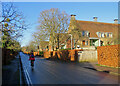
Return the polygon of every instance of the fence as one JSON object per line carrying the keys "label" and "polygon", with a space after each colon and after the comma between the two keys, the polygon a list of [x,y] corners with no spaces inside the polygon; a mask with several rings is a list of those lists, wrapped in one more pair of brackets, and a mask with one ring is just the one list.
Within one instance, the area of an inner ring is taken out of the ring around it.
{"label": "fence", "polygon": [[103,65],[109,66],[112,67],[120,67],[119,63],[120,65],[120,51],[119,47],[120,49],[120,44],[118,45],[102,46],[98,47],[97,46],[98,58],[98,64]]}

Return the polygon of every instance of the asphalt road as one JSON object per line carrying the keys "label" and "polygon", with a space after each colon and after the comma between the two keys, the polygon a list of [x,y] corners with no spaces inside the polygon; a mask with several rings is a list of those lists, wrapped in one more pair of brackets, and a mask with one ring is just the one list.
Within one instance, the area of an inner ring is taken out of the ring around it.
{"label": "asphalt road", "polygon": [[118,76],[108,74],[108,73],[101,72],[88,69],[84,68],[81,67],[74,64],[58,62],[54,61],[47,60],[40,58],[36,58],[35,63],[34,70],[32,70],[30,65],[29,56],[20,52],[21,59],[24,67],[25,67],[27,72],[28,72],[29,77],[32,84],[117,84],[118,82]]}

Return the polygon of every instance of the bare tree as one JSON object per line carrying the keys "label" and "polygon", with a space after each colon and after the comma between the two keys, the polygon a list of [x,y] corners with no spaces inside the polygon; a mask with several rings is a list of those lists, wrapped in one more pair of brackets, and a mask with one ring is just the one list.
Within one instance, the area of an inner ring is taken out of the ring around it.
{"label": "bare tree", "polygon": [[37,46],[39,47],[39,50],[42,50],[48,46],[48,43],[46,46],[46,42],[49,42],[45,40],[48,40],[46,36],[47,35],[43,35],[45,34],[40,32],[36,32],[34,33],[33,34],[33,38],[36,45]]}
{"label": "bare tree", "polygon": [[2,15],[0,15],[1,18],[0,23],[2,26],[2,28],[0,30],[1,31],[3,36],[7,36],[6,39],[5,43],[5,47],[7,47],[7,43],[9,42],[9,39],[15,39],[15,41],[18,37],[22,36],[22,31],[26,29],[25,21],[22,13],[18,11],[18,9],[12,4],[14,3],[2,3]]}
{"label": "bare tree", "polygon": [[41,33],[44,33],[41,35],[45,35],[43,36],[48,38],[46,39],[49,39],[51,45],[53,50],[54,50],[54,49],[57,45],[59,49],[60,41],[65,37],[60,36],[60,33],[64,33],[67,32],[69,25],[69,19],[70,19],[68,15],[63,11],[61,12],[60,10],[53,8],[52,9],[46,10],[41,12],[39,18],[39,26],[38,28]]}

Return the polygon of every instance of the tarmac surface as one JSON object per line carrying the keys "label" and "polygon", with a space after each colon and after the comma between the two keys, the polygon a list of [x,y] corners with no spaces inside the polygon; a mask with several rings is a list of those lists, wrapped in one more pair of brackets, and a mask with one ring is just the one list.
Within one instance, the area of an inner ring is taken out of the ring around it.
{"label": "tarmac surface", "polygon": [[3,65],[2,68],[2,86],[3,86],[6,85],[4,86],[13,85],[19,85],[20,83],[20,77],[19,64],[19,60],[18,56],[13,60],[12,60],[10,64],[6,65]]}
{"label": "tarmac surface", "polygon": [[[34,69],[33,71],[30,65],[29,56],[20,52],[21,60],[25,69],[27,73],[31,84],[35,85],[36,84],[118,84],[118,77],[117,75],[113,75],[105,72],[97,71],[93,69],[88,68],[84,68],[88,65],[87,64],[69,63],[65,62],[55,61],[47,60],[43,58],[36,58],[35,63]],[[89,63],[89,67],[91,66],[93,68],[95,67],[90,64]]]}

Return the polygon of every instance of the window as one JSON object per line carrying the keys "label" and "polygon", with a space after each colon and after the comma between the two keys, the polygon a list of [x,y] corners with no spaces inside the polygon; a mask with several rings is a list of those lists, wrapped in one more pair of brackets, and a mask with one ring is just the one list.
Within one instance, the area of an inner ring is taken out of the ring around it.
{"label": "window", "polygon": [[88,45],[88,41],[85,41],[85,45]]}
{"label": "window", "polygon": [[82,31],[82,36],[85,36],[85,31]]}
{"label": "window", "polygon": [[104,33],[101,33],[101,37],[105,38],[104,37]]}
{"label": "window", "polygon": [[100,37],[100,32],[96,32],[97,36]]}
{"label": "window", "polygon": [[109,37],[112,38],[113,36],[111,32]]}
{"label": "window", "polygon": [[84,36],[89,37],[90,33],[89,35],[89,31],[82,31],[82,36]]}
{"label": "window", "polygon": [[107,37],[109,37],[109,33],[107,33]]}
{"label": "window", "polygon": [[111,33],[106,33],[106,37],[112,38],[113,34]]}
{"label": "window", "polygon": [[89,37],[90,35],[90,34],[87,30],[86,32],[86,36]]}

